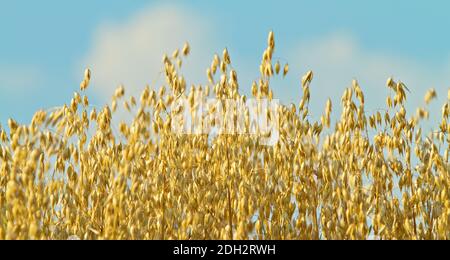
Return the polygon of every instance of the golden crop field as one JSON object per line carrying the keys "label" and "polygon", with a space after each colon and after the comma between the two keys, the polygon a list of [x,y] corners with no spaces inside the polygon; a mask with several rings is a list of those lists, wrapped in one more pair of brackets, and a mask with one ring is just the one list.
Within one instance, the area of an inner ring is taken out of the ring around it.
{"label": "golden crop field", "polygon": [[[236,71],[232,70],[230,56],[225,48],[221,56],[216,55],[207,71],[209,85],[189,87],[180,72],[183,60],[190,52],[189,44],[162,59],[167,83],[157,91],[147,86],[139,97],[126,97],[126,87],[118,86],[110,106],[99,108],[90,105],[86,92],[95,73],[87,69],[79,90],[68,104],[46,111],[37,111],[29,125],[21,125],[11,118],[6,126],[0,126],[0,239],[67,239],[74,236],[84,239],[334,239],[450,239],[450,181],[448,155],[450,140],[449,107],[450,93],[437,93],[432,88],[424,97],[426,105],[438,96],[443,97],[442,114],[429,114],[426,106],[409,112],[404,106],[409,90],[400,80],[389,78],[385,87],[390,89],[385,108],[367,114],[363,89],[356,80],[343,93],[340,104],[333,104],[329,99],[319,120],[313,122],[308,116],[311,84],[315,75],[311,71],[301,78],[302,99],[296,104],[279,106],[277,118],[266,111],[270,120],[278,120],[279,138],[275,145],[261,145],[259,135],[225,133],[214,136],[206,134],[185,134],[173,132],[174,117],[183,111],[173,111],[170,106],[181,97],[186,98],[193,107],[198,101],[194,92],[221,100],[276,99],[276,90],[270,87],[272,77],[282,77],[289,73],[289,66],[274,59],[275,41],[271,31],[260,65],[260,78],[251,86],[252,98],[240,94]],[[421,124],[429,116],[441,122],[430,132],[422,131]],[[117,110],[119,106],[129,111],[130,123],[120,122]],[[340,105],[342,114],[333,121],[332,114]],[[229,111],[235,116],[243,111]],[[251,127],[247,117],[245,127]]]}

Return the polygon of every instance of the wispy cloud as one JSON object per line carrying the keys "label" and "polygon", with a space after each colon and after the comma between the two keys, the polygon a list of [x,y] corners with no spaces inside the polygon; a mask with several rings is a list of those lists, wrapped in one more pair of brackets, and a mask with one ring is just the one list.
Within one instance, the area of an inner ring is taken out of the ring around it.
{"label": "wispy cloud", "polygon": [[136,94],[148,84],[152,87],[158,87],[166,81],[162,73],[162,57],[164,53],[170,54],[177,48],[182,48],[187,40],[192,46],[191,56],[185,62],[183,72],[192,83],[201,83],[206,81],[205,70],[210,64],[214,51],[217,35],[209,23],[208,19],[200,14],[188,9],[170,5],[165,5],[146,9],[131,17],[123,23],[102,25],[98,29],[92,47],[83,62],[83,66],[88,66],[92,68],[93,74],[92,86],[96,89],[96,93],[104,100],[108,100],[116,87],[120,84],[124,84],[129,94]]}
{"label": "wispy cloud", "polygon": [[352,34],[342,33],[336,33],[307,42],[300,43],[297,48],[291,51],[289,58],[293,64],[294,69],[299,69],[303,71],[312,70],[316,73],[312,86],[312,101],[316,103],[315,111],[324,105],[327,98],[331,97],[335,102],[339,102],[344,89],[351,85],[352,79],[357,79],[365,92],[368,106],[374,109],[384,106],[385,97],[389,93],[386,87],[386,80],[392,76],[396,79],[404,81],[411,90],[408,106],[412,109],[423,104],[423,96],[428,88],[434,87],[443,98],[440,99],[439,106],[445,101],[447,90],[450,85],[450,59],[443,59],[443,64],[426,64],[421,61],[406,57],[402,57],[395,54],[372,50],[363,47]]}

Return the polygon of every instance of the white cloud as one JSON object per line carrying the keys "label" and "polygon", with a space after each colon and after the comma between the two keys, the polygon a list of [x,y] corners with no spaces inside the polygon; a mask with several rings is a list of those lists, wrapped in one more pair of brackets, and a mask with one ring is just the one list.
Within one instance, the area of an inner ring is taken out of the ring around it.
{"label": "white cloud", "polygon": [[137,95],[148,84],[156,88],[165,83],[165,76],[159,73],[162,69],[162,57],[164,53],[170,54],[177,48],[182,48],[187,40],[191,46],[191,55],[184,61],[183,71],[189,84],[191,79],[195,85],[206,81],[205,71],[212,59],[215,45],[213,41],[217,38],[207,18],[188,9],[170,5],[147,8],[133,16],[126,22],[119,24],[108,24],[99,27],[95,34],[93,45],[82,65],[92,68],[92,87],[100,97],[102,101],[108,101],[113,93],[114,89],[120,84],[124,84],[129,94]]}
{"label": "white cloud", "polygon": [[450,66],[446,58],[442,64],[426,64],[420,61],[398,56],[390,53],[386,53],[364,49],[351,34],[337,33],[325,37],[302,43],[288,56],[293,65],[293,72],[304,72],[311,69],[316,73],[311,89],[312,94],[313,110],[321,112],[327,98],[331,97],[335,103],[339,102],[345,87],[350,86],[353,79],[357,79],[365,92],[368,108],[374,109],[383,107],[388,90],[385,84],[388,77],[393,76],[396,80],[401,79],[411,90],[408,106],[410,110],[423,104],[423,96],[428,88],[434,87],[442,97],[437,104],[441,105],[445,101],[447,90],[450,85]]}

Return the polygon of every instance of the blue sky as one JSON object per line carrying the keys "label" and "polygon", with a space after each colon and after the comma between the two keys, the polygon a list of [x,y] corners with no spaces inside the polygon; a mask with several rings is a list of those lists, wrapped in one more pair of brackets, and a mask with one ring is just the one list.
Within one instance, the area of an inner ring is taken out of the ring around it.
{"label": "blue sky", "polygon": [[186,73],[194,83],[206,82],[205,70],[215,52],[221,52],[225,46],[230,50],[233,63],[239,74],[242,90],[248,91],[250,81],[257,77],[260,58],[266,44],[267,33],[271,30],[275,31],[277,46],[275,56],[291,64],[291,73],[284,81],[278,80],[273,83],[281,101],[298,103],[300,96],[299,78],[310,68],[317,73],[312,88],[313,109],[321,113],[328,95],[337,103],[344,89],[354,77],[359,80],[372,108],[381,107],[388,91],[383,84],[389,76],[401,79],[412,89],[410,107],[422,106],[423,96],[428,88],[434,87],[440,96],[434,111],[445,102],[450,80],[450,35],[447,31],[450,25],[450,18],[447,13],[450,8],[450,1],[345,1],[145,1],[58,1],[54,0],[26,1],[22,0],[10,1],[0,0],[0,122],[3,126],[10,116],[24,123],[28,122],[35,111],[42,108],[51,108],[69,102],[73,92],[77,91],[85,66],[93,69],[93,83],[88,93],[93,103],[99,105],[107,101],[118,84],[124,83],[135,94],[147,83],[156,85],[164,83],[157,76],[161,52],[169,51],[187,41],[191,42],[193,53],[186,65]]}

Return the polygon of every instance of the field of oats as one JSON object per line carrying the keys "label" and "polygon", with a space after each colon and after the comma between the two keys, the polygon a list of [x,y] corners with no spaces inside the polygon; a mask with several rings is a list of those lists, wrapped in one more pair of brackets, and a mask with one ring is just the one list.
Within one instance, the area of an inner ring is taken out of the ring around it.
{"label": "field of oats", "polygon": [[[252,86],[252,98],[240,95],[236,71],[232,70],[230,57],[226,49],[221,56],[216,55],[207,71],[209,85],[188,87],[179,69],[190,50],[189,44],[162,59],[167,83],[160,89],[145,88],[139,97],[125,98],[126,87],[118,86],[110,106],[99,108],[91,106],[85,92],[96,72],[87,69],[80,87],[70,102],[58,108],[36,112],[29,125],[20,125],[12,118],[6,126],[0,126],[0,239],[67,239],[75,236],[82,239],[450,239],[450,181],[448,155],[450,140],[449,107],[450,93],[437,93],[431,88],[424,98],[427,105],[439,95],[444,101],[441,114],[429,114],[427,106],[406,112],[404,105],[409,93],[405,83],[389,78],[386,85],[390,90],[385,107],[372,113],[365,112],[365,95],[357,81],[343,92],[340,105],[328,101],[319,121],[310,121],[308,114],[310,87],[314,74],[309,71],[300,81],[302,98],[297,105],[282,105],[275,116],[266,111],[270,120],[278,120],[279,140],[273,146],[261,145],[259,135],[233,134],[182,134],[171,131],[175,115],[184,111],[171,111],[171,103],[184,96],[194,108],[198,101],[194,92],[219,100],[274,99],[277,93],[270,85],[272,77],[282,77],[289,73],[289,66],[274,59],[275,39],[271,31],[260,65],[261,76]],[[115,120],[117,107],[122,105],[134,115],[127,124]],[[420,123],[429,116],[439,121],[432,132],[423,132]],[[343,110],[335,122],[331,120],[333,108],[339,107]],[[248,117],[244,124],[247,129],[251,126]],[[229,111],[235,115],[246,111]]]}

